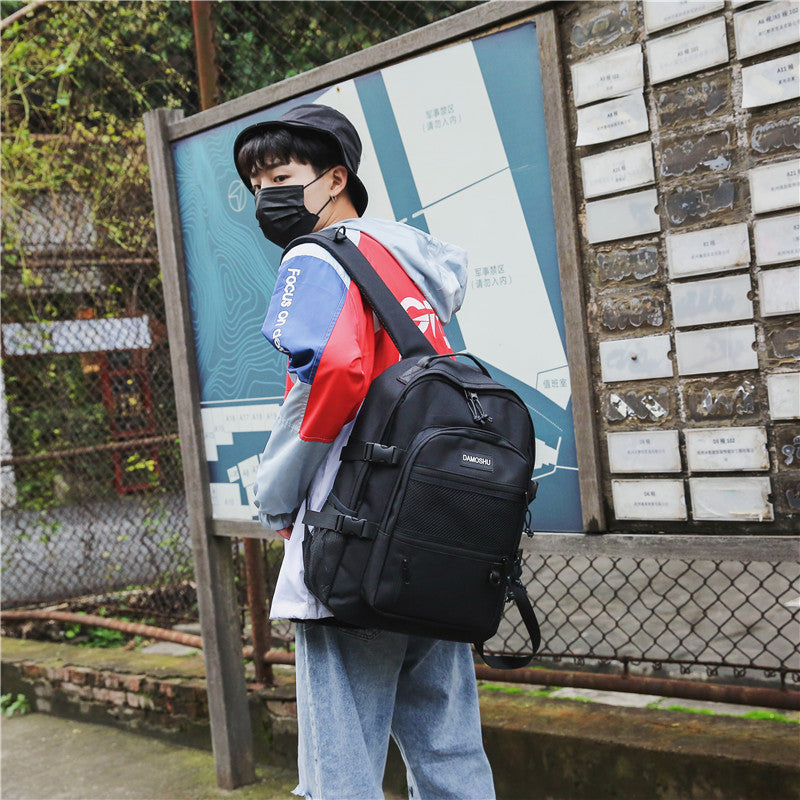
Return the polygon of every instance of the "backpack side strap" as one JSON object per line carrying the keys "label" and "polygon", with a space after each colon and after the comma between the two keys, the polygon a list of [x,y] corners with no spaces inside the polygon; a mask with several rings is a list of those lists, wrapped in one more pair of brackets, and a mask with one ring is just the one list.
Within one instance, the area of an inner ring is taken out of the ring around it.
{"label": "backpack side strap", "polygon": [[532,649],[530,656],[518,656],[490,655],[484,654],[484,642],[474,644],[477,651],[486,664],[491,667],[499,669],[512,669],[525,667],[529,664],[541,643],[541,637],[538,622],[524,587],[518,577],[512,577],[508,585],[508,593],[515,602],[519,610],[521,617],[530,637]]}

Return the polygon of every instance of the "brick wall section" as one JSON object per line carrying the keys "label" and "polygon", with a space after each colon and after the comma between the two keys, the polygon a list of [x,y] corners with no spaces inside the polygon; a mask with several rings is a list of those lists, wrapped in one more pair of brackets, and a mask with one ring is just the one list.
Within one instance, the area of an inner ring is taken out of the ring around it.
{"label": "brick wall section", "polygon": [[[120,666],[109,668],[79,662],[97,660],[98,651],[3,638],[2,692],[25,693],[33,710],[78,720],[106,724],[204,749],[211,749],[206,681],[202,673],[202,661],[193,661],[191,666],[171,670],[139,653],[125,653],[134,672],[127,672]],[[296,757],[296,706],[293,673],[287,670],[285,674],[278,674],[276,687],[264,687],[249,683],[248,693],[256,753],[264,762],[293,764]],[[107,656],[110,663],[123,659],[117,653]]]}
{"label": "brick wall section", "polygon": [[22,679],[33,684],[36,710],[47,713],[54,711],[54,704],[77,706],[80,715],[97,716],[89,712],[103,712],[109,716],[130,723],[135,729],[140,721],[168,730],[178,730],[187,723],[209,718],[205,682],[201,680],[156,679],[143,675],[134,675],[74,666],[53,666],[30,661],[21,661],[15,665]]}

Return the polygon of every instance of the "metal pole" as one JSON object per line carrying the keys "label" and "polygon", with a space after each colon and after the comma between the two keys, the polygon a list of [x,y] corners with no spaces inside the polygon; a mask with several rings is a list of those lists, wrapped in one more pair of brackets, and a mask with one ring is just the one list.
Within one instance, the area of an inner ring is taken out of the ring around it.
{"label": "metal pole", "polygon": [[800,691],[794,690],[703,683],[686,680],[651,678],[626,675],[615,675],[542,669],[530,669],[500,670],[477,664],[475,670],[477,679],[500,682],[521,683],[543,686],[569,687],[607,691],[657,695],[661,696],[736,704],[764,706],[779,709],[800,710]]}
{"label": "metal pole", "polygon": [[265,585],[264,581],[262,548],[261,541],[256,539],[244,539],[246,566],[248,603],[250,610],[250,618],[253,648],[253,658],[256,682],[260,684],[273,684],[274,678],[271,667],[264,661],[264,654],[270,650],[271,644],[271,634],[265,608]]}
{"label": "metal pole", "polygon": [[218,74],[213,36],[214,31],[211,10],[211,2],[207,0],[192,0],[191,5],[196,54],[200,100],[202,109],[206,110],[217,104],[219,95],[218,86]]}

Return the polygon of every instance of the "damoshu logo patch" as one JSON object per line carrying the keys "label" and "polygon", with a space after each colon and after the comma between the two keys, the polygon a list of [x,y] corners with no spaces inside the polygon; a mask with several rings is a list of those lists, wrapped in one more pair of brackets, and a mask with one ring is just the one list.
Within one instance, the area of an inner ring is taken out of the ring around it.
{"label": "damoshu logo patch", "polygon": [[493,458],[490,456],[471,453],[464,451],[461,455],[461,465],[465,467],[483,470],[486,471],[493,471],[494,465]]}

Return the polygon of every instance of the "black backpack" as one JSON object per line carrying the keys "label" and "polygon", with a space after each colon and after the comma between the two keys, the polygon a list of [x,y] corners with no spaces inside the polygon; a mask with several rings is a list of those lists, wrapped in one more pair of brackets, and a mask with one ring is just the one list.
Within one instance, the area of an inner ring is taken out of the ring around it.
{"label": "black backpack", "polygon": [[[436,352],[343,229],[296,238],[292,245],[311,241],[330,251],[355,282],[403,357],[373,380],[341,456],[341,464],[326,504],[320,512],[306,511],[303,553],[306,586],[344,624],[473,643],[487,664],[505,669],[527,665],[541,643],[537,622],[521,580],[521,534],[530,532],[527,509],[537,490],[532,478],[535,442],[533,424],[525,403],[511,390],[495,381],[476,359],[466,352],[467,363]],[[532,656],[487,656],[482,644],[497,632],[506,600],[515,599],[532,641]]]}

